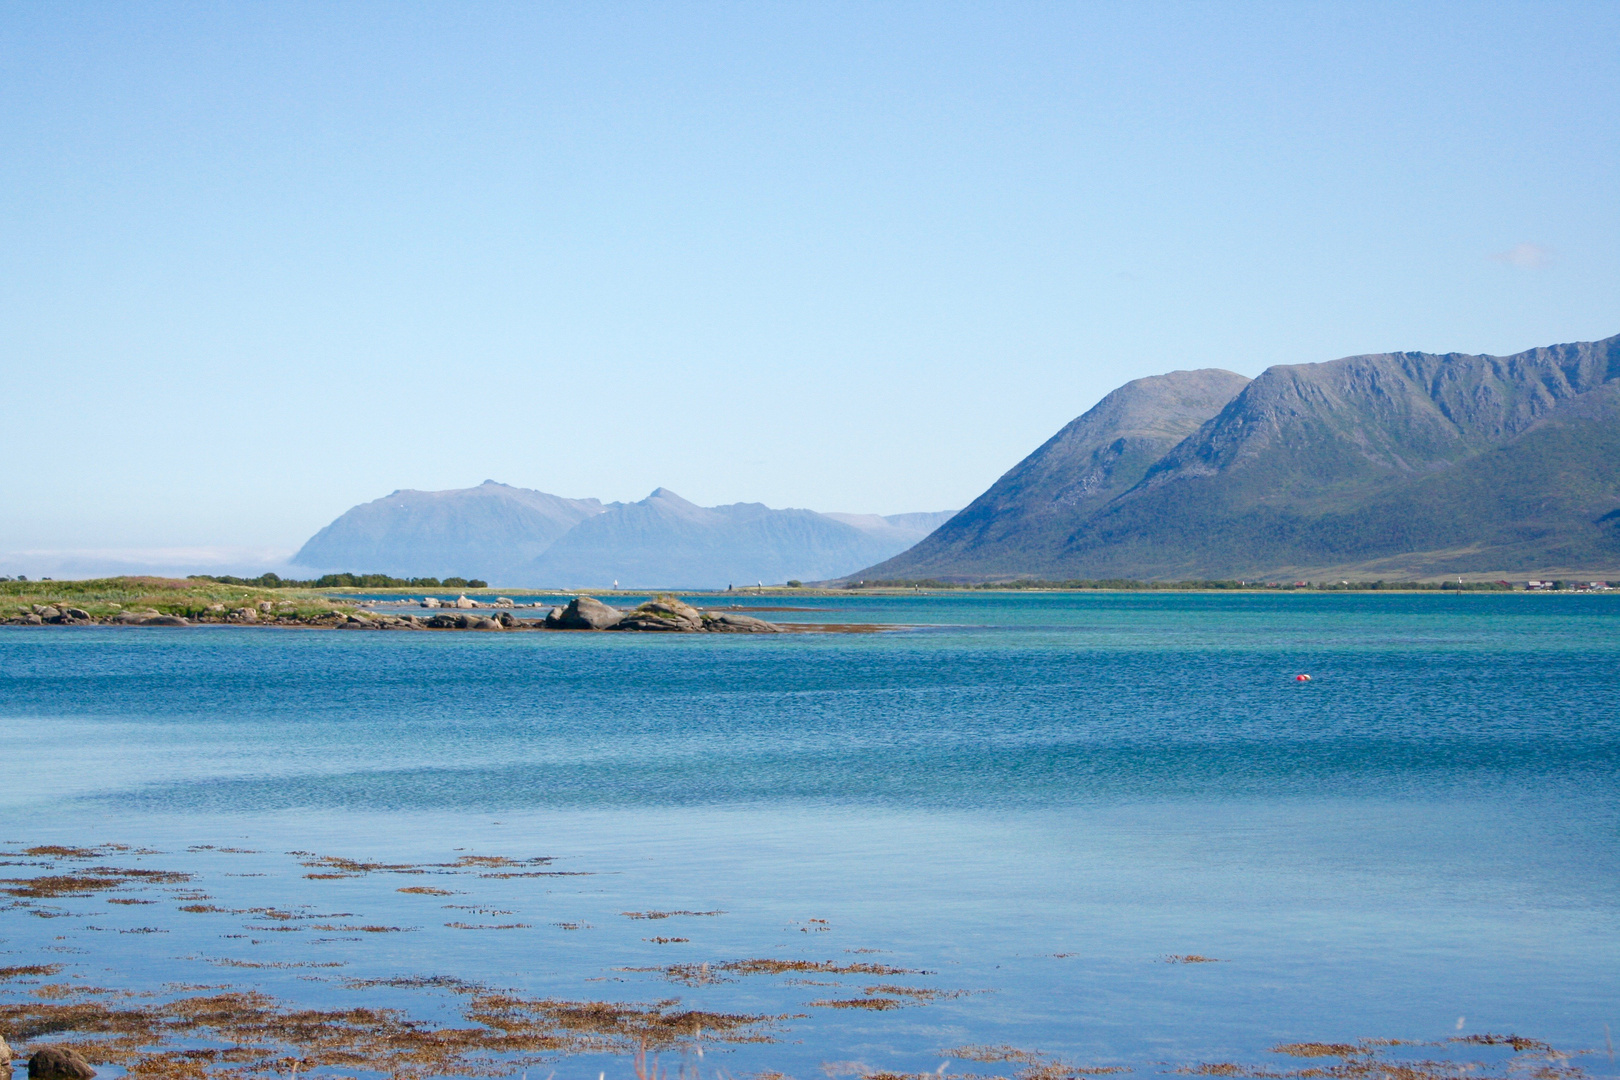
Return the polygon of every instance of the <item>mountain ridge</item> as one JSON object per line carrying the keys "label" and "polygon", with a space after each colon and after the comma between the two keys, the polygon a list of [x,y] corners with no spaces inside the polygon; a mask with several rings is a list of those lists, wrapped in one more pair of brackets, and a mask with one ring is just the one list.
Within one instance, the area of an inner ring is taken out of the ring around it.
{"label": "mountain ridge", "polygon": [[292,565],[318,571],[360,570],[405,577],[455,574],[486,579],[502,587],[605,587],[617,581],[628,587],[722,587],[728,584],[828,578],[906,549],[951,514],[831,515],[800,509],[774,509],[757,502],[701,508],[662,486],[635,503],[604,503],[595,499],[571,499],[487,480],[477,487],[434,492],[403,489],[348,510],[312,537],[291,560]]}
{"label": "mountain ridge", "polygon": [[[1620,567],[1620,529],[1599,524],[1620,502],[1620,336],[1535,349],[1504,357],[1468,354],[1385,353],[1268,368],[1160,457],[1127,489],[1073,510],[1041,502],[1052,483],[986,515],[993,493],[1020,490],[1008,480],[1029,467],[1055,437],[917,547],[858,573],[857,577],[981,580],[1022,576],[1056,578],[1265,578],[1385,564],[1415,576],[1550,566]],[[1068,427],[1094,416],[1107,398]]]}

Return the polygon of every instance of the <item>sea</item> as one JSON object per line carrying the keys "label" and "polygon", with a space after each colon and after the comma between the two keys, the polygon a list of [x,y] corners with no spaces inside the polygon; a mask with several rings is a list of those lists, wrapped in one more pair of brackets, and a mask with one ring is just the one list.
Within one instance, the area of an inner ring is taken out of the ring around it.
{"label": "sea", "polygon": [[[261,628],[0,627],[0,1030],[14,1045],[96,1039],[52,1011],[63,1001],[150,1006],[229,990],[284,1011],[380,1009],[414,1031],[489,1023],[491,993],[593,1038],[480,1057],[484,1074],[584,1080],[689,1074],[695,1078],[1158,1075],[1381,1075],[1420,1059],[1437,1075],[1616,1076],[1612,1029],[1620,1026],[1620,596],[1462,593],[971,593],[690,598],[838,631],[764,635],[328,631]],[[452,1073],[441,1059],[407,1068],[323,1057],[291,1033],[286,1056],[314,1076]],[[196,1070],[229,1066],[218,1031],[171,1026],[163,1036]],[[178,1058],[140,1060],[128,1047],[100,1056],[101,1076],[163,1075]],[[590,1027],[586,1006],[631,1019]],[[30,880],[73,879],[53,893]]]}

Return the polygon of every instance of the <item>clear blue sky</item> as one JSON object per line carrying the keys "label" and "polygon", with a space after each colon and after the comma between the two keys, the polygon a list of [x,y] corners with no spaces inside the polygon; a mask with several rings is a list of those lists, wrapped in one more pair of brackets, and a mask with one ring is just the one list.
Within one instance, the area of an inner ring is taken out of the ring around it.
{"label": "clear blue sky", "polygon": [[1505,351],[1620,332],[1620,4],[1524,4],[406,4],[5,4],[0,12],[0,375],[6,406],[0,550],[179,545],[294,546],[347,507],[399,488],[465,487],[491,478],[571,496],[636,499],[662,484],[693,500],[886,512],[958,507],[1116,384],[1169,369],[1219,365],[1253,376],[1267,366],[1394,349]]}

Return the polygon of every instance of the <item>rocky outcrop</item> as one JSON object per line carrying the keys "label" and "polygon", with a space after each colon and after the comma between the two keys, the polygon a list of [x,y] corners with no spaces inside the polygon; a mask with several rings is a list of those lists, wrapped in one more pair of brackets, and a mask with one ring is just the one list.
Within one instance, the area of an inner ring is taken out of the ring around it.
{"label": "rocky outcrop", "polygon": [[704,629],[702,614],[696,609],[672,596],[664,596],[641,605],[614,625],[613,629],[627,631],[676,632],[700,631]]}
{"label": "rocky outcrop", "polygon": [[46,1047],[33,1054],[28,1063],[28,1077],[32,1080],[91,1080],[97,1072],[77,1053],[71,1049],[59,1047]]}
{"label": "rocky outcrop", "polygon": [[48,605],[36,604],[31,606],[30,613],[37,618],[37,623],[60,625],[87,624],[93,621],[92,616],[82,609],[63,605]]}
{"label": "rocky outcrop", "polygon": [[755,617],[727,612],[720,613],[704,613],[703,618],[703,629],[710,632],[747,633],[778,633],[785,632],[782,627]]}
{"label": "rocky outcrop", "polygon": [[577,596],[559,614],[555,611],[545,619],[545,626],[554,629],[603,630],[616,626],[624,616],[623,612],[588,596]]}
{"label": "rocky outcrop", "polygon": [[442,609],[424,617],[366,609],[295,612],[288,603],[260,602],[229,609],[223,604],[191,609],[194,617],[163,613],[150,608],[120,611],[113,615],[97,617],[82,609],[59,604],[38,606],[0,622],[21,625],[191,626],[228,624],[291,628],[334,628],[352,630],[468,630],[491,631],[579,630],[645,632],[780,632],[782,628],[748,615],[704,612],[672,595],[661,595],[626,613],[589,596],[576,596],[565,607],[553,607],[544,619],[521,619],[516,609],[521,606],[511,601],[491,611],[487,605],[468,603],[486,610]]}

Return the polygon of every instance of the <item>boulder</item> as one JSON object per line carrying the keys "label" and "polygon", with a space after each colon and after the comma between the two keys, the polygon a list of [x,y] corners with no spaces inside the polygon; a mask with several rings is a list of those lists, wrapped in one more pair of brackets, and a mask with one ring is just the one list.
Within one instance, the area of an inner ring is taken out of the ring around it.
{"label": "boulder", "polygon": [[639,606],[613,627],[617,630],[665,632],[689,632],[703,629],[702,615],[696,609],[672,596],[663,596]]}
{"label": "boulder", "polygon": [[260,601],[256,606],[258,611],[264,613],[270,613],[273,609],[273,605],[271,601],[266,600],[264,601]]}
{"label": "boulder", "polygon": [[[573,629],[606,630],[614,626],[625,616],[623,612],[588,596],[579,596],[570,601],[556,621],[556,628]],[[550,617],[546,622],[551,625]]]}
{"label": "boulder", "polygon": [[86,610],[71,607],[64,610],[64,614],[73,619],[79,621],[90,621],[92,617]]}
{"label": "boulder", "polygon": [[134,625],[143,622],[148,616],[135,612],[125,611],[119,613],[113,617],[111,621],[117,624],[124,625]]}
{"label": "boulder", "polygon": [[61,617],[61,612],[57,607],[50,605],[33,605],[34,613],[46,620],[51,620]]}
{"label": "boulder", "polygon": [[192,625],[186,618],[178,616],[161,614],[140,619],[140,625],[149,626],[188,626]]}
{"label": "boulder", "polygon": [[22,617],[24,623],[30,625],[43,625],[44,620],[38,613],[30,613]]}
{"label": "boulder", "polygon": [[470,629],[481,630],[498,630],[502,629],[502,623],[493,618],[487,617],[472,617],[470,620]]}
{"label": "boulder", "polygon": [[524,624],[511,612],[507,611],[503,611],[496,617],[500,625],[506,628],[519,628]]}
{"label": "boulder", "polygon": [[494,602],[494,606],[498,608],[514,608],[516,605],[512,599],[504,597],[497,597]]}
{"label": "boulder", "polygon": [[543,622],[543,626],[548,629],[557,629],[562,628],[560,622],[565,612],[565,608],[558,606],[554,606],[549,611]]}
{"label": "boulder", "polygon": [[426,620],[426,626],[436,629],[451,629],[456,628],[458,624],[458,620],[456,616],[447,614],[442,614],[433,616]]}
{"label": "boulder", "polygon": [[421,602],[421,606],[425,608],[437,608],[441,607],[441,603],[437,598],[431,597],[426,597]]}
{"label": "boulder", "polygon": [[229,617],[234,620],[239,621],[258,621],[259,613],[257,608],[242,607],[231,612]]}
{"label": "boulder", "polygon": [[476,601],[471,600],[463,594],[458,597],[451,606],[460,609],[472,609],[479,606]]}
{"label": "boulder", "polygon": [[31,1080],[91,1080],[97,1073],[81,1056],[71,1049],[60,1047],[46,1047],[33,1054],[28,1063],[28,1075]]}
{"label": "boulder", "polygon": [[712,632],[777,633],[785,632],[782,627],[764,620],[749,616],[732,613],[706,613],[703,617],[703,629]]}

